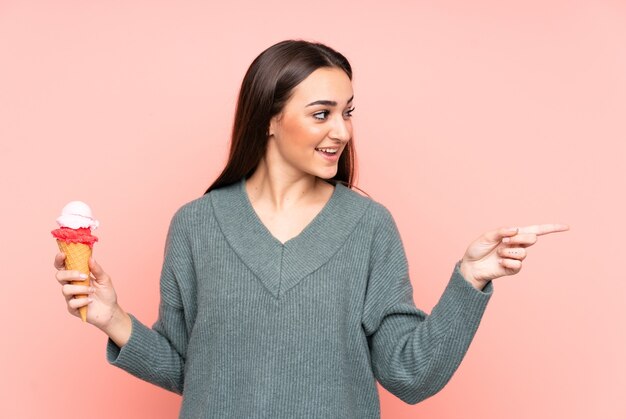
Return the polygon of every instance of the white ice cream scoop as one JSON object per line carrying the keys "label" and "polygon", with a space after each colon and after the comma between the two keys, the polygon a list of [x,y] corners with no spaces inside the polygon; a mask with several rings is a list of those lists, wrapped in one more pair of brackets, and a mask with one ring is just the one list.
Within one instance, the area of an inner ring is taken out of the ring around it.
{"label": "white ice cream scoop", "polygon": [[89,228],[93,230],[99,226],[99,221],[93,218],[93,215],[90,207],[85,203],[81,201],[72,201],[66,204],[62,210],[62,214],[55,221],[62,227],[66,227],[74,229],[83,228]]}

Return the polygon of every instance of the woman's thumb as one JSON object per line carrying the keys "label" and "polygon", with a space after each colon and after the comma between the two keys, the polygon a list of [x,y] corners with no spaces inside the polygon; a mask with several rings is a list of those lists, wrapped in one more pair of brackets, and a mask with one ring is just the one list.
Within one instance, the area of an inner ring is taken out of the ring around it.
{"label": "woman's thumb", "polygon": [[89,261],[89,265],[91,273],[94,275],[95,279],[99,282],[107,281],[108,280],[108,276],[104,271],[101,266],[97,263],[93,257],[90,257]]}
{"label": "woman's thumb", "polygon": [[519,230],[517,227],[504,227],[485,233],[485,237],[487,241],[493,244],[499,243],[504,237],[508,237],[513,236],[517,234]]}

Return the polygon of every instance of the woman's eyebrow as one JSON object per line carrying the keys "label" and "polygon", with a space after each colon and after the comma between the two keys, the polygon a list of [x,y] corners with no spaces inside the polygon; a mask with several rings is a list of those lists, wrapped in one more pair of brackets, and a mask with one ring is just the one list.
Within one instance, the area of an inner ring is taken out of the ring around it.
{"label": "woman's eyebrow", "polygon": [[[306,105],[305,107],[316,105],[336,106],[337,106],[337,102],[336,101],[326,100],[317,100]],[[353,101],[354,95],[347,101],[348,104]]]}

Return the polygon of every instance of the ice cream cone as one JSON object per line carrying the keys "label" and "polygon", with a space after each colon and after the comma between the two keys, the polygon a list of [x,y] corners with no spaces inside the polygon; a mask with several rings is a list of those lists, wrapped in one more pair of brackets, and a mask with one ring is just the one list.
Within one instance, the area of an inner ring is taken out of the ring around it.
{"label": "ice cream cone", "polygon": [[[81,201],[71,201],[63,207],[61,214],[56,221],[60,228],[51,231],[52,236],[56,238],[59,249],[66,255],[65,264],[65,269],[78,271],[88,277],[84,280],[72,281],[72,284],[90,286],[90,279],[89,258],[91,257],[93,244],[98,241],[98,238],[92,234],[92,231],[99,226],[98,220],[94,219],[92,213],[91,208],[85,203]],[[79,311],[82,321],[87,322],[87,306],[79,307]],[[84,298],[89,296],[81,294],[74,297],[77,298]]]}
{"label": "ice cream cone", "polygon": [[[72,284],[77,285],[90,285],[90,271],[88,261],[92,253],[92,249],[89,245],[80,243],[72,243],[57,239],[57,243],[60,251],[64,253],[66,257],[65,262],[65,269],[70,270],[76,270],[87,275],[87,279],[80,281],[73,281]],[[83,321],[86,322],[87,310],[87,305],[79,308],[80,315]],[[88,297],[88,295],[76,295],[76,298]]]}

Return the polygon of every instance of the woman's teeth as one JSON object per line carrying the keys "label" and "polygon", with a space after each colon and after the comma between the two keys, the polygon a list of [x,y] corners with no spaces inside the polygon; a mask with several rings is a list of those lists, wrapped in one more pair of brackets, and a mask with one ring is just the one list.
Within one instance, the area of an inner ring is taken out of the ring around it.
{"label": "woman's teeth", "polygon": [[324,152],[331,154],[335,154],[338,150],[336,149],[320,148],[316,148],[316,150]]}

